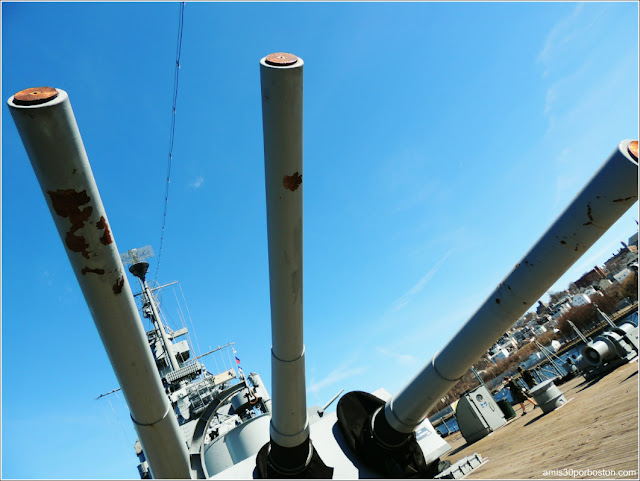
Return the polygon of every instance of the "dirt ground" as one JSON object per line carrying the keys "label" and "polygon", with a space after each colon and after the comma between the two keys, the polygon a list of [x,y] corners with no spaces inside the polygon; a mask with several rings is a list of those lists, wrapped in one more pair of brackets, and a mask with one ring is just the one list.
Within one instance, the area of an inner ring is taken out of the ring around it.
{"label": "dirt ground", "polygon": [[488,462],[465,477],[469,479],[638,479],[638,364],[637,359],[596,380],[585,382],[583,377],[575,378],[559,387],[568,402],[546,415],[526,402],[527,415],[522,416],[520,405],[514,406],[517,416],[504,426],[469,446],[459,432],[445,438],[452,448],[443,458],[453,462],[473,453],[479,453]]}

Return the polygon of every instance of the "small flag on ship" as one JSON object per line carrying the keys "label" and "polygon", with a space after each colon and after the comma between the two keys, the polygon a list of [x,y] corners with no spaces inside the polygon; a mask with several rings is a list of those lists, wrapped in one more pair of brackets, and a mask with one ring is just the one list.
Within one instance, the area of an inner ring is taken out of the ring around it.
{"label": "small flag on ship", "polygon": [[238,364],[240,364],[240,361],[236,354],[237,354],[237,353],[234,348],[232,348],[237,365]]}

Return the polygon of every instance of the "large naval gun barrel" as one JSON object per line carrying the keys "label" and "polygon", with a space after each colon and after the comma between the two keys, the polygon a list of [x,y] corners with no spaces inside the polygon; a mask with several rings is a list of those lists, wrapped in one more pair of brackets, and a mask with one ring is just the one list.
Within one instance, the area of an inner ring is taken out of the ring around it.
{"label": "large naval gun barrel", "polygon": [[308,457],[310,432],[306,404],[305,368],[303,336],[303,192],[302,180],[303,170],[303,60],[291,54],[275,53],[261,59],[260,64],[265,170],[272,339],[271,357],[272,375],[272,418],[270,428],[271,449],[269,459],[272,465],[283,472],[302,470]]}
{"label": "large naval gun barrel", "polygon": [[272,414],[266,471],[261,469],[262,461],[259,453],[257,463],[261,476],[277,477],[300,475],[312,465],[327,469],[314,451],[311,441],[306,399],[305,364],[305,349],[303,341],[303,81],[303,59],[288,53],[274,53],[260,59],[260,67],[265,173],[272,340],[271,357],[272,381]]}
{"label": "large naval gun barrel", "polygon": [[94,178],[67,94],[64,90],[45,87],[22,90],[8,99],[9,107],[69,259],[130,410],[132,419],[154,478],[190,478],[188,455],[177,421],[161,383],[136,306]]}
{"label": "large naval gun barrel", "polygon": [[394,444],[413,431],[437,402],[511,325],[545,293],[637,200],[638,196],[638,141],[625,140],[621,142],[606,161],[564,211],[456,334],[411,381],[384,405],[384,416],[376,415],[375,435],[389,444]]}

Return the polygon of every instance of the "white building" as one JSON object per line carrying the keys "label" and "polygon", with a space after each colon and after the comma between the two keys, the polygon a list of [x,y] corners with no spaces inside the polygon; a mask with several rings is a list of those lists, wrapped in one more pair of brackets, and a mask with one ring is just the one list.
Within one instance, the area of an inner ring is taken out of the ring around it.
{"label": "white building", "polygon": [[505,349],[500,348],[495,351],[495,353],[489,356],[489,360],[495,364],[498,361],[502,359],[506,359],[510,355],[508,351]]}
{"label": "white building", "polygon": [[539,336],[548,330],[543,326],[534,326],[532,329],[535,336]]}
{"label": "white building", "polygon": [[633,274],[632,270],[628,268],[625,268],[613,276],[615,280],[619,283],[621,282],[628,277],[628,276]]}
{"label": "white building", "polygon": [[591,301],[588,295],[584,293],[580,294],[578,294],[574,296],[573,295],[572,303],[571,301],[573,307],[578,307],[586,305],[591,303]]}
{"label": "white building", "polygon": [[554,321],[558,319],[561,315],[568,311],[571,307],[569,303],[565,303],[561,305],[556,307],[553,312],[551,317]]}

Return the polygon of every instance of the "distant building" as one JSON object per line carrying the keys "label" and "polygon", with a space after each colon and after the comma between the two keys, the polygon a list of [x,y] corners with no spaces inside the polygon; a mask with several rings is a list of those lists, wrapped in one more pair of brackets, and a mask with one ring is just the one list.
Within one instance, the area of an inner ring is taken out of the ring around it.
{"label": "distant building", "polygon": [[498,360],[505,359],[510,356],[509,352],[505,349],[499,349],[493,354],[489,356],[489,360],[495,364]]}
{"label": "distant building", "polygon": [[517,343],[522,343],[525,339],[529,339],[532,335],[532,333],[529,328],[522,328],[514,333],[513,336]]}
{"label": "distant building", "polygon": [[508,338],[500,342],[499,347],[499,348],[507,350],[510,353],[514,353],[517,349],[518,343],[512,338],[514,337],[508,337]]}
{"label": "distant building", "polygon": [[601,280],[607,278],[607,272],[597,266],[596,267],[582,276],[582,277],[573,283],[579,288],[585,288],[592,285],[597,283]]}
{"label": "distant building", "polygon": [[610,273],[614,275],[624,269],[628,264],[632,263],[638,259],[638,253],[637,246],[627,246],[622,243],[623,247],[619,251],[619,252],[613,255],[610,259],[605,262],[605,267]]}
{"label": "distant building", "polygon": [[534,334],[536,337],[541,335],[546,332],[547,332],[547,328],[543,326],[539,325],[541,326],[536,326],[532,329]]}
{"label": "distant building", "polygon": [[559,305],[555,307],[550,318],[554,321],[555,321],[563,314],[568,311],[571,307],[570,303],[567,302]]}
{"label": "distant building", "polygon": [[629,268],[625,268],[613,276],[615,280],[619,283],[623,281],[629,276],[634,274],[633,270]]}
{"label": "distant building", "polygon": [[578,307],[586,305],[591,303],[591,301],[588,295],[587,295],[583,293],[582,294],[578,294],[573,297],[572,302],[571,302],[573,307]]}
{"label": "distant building", "polygon": [[612,286],[613,284],[613,282],[611,280],[607,279],[602,279],[598,284],[601,290],[605,290]]}
{"label": "distant building", "polygon": [[538,305],[536,308],[536,313],[539,315],[550,314],[551,310],[547,304],[546,304],[541,300],[538,301]]}

